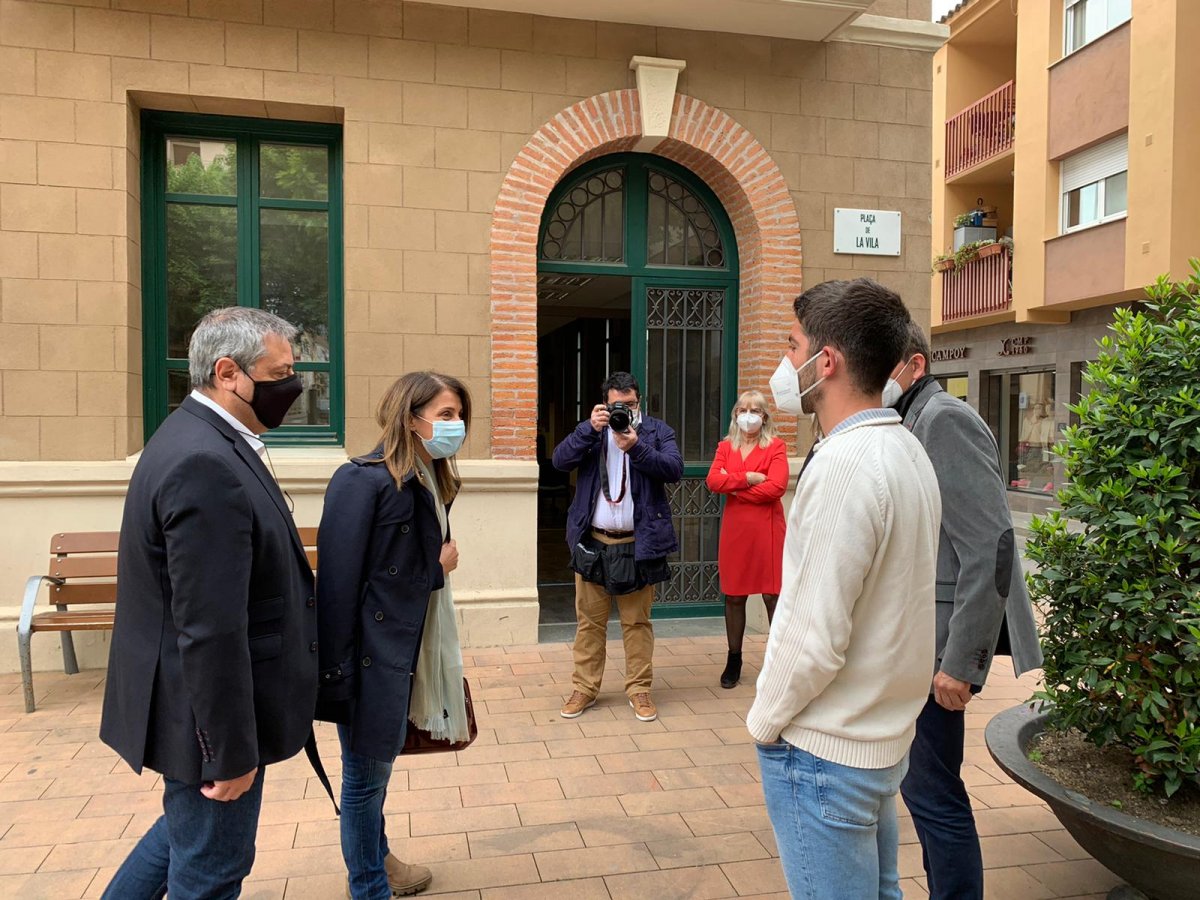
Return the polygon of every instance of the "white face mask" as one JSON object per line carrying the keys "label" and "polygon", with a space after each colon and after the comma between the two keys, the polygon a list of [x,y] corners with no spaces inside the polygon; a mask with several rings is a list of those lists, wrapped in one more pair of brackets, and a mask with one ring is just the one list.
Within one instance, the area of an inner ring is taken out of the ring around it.
{"label": "white face mask", "polygon": [[887,408],[894,407],[904,393],[904,389],[896,379],[912,364],[911,358],[900,370],[895,377],[889,378],[883,389],[882,396],[882,407]]}
{"label": "white face mask", "polygon": [[743,412],[737,416],[736,422],[741,431],[747,434],[753,434],[760,431],[763,421],[763,417],[759,414],[747,412]]}
{"label": "white face mask", "polygon": [[805,396],[824,381],[824,376],[802,391],[799,385],[799,372],[823,355],[820,350],[799,367],[794,367],[787,357],[783,358],[769,382],[776,407],[783,412],[797,416],[814,412],[803,402]]}

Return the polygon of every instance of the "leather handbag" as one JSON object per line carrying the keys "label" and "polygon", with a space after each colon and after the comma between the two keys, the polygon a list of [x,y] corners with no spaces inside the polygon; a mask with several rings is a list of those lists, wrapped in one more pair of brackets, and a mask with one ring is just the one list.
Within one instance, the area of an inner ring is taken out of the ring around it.
{"label": "leather handbag", "polygon": [[455,741],[433,738],[430,732],[419,728],[411,722],[408,723],[404,745],[401,754],[412,754],[460,751],[468,747],[478,736],[478,729],[469,685],[465,677],[463,683],[468,735],[465,740]]}

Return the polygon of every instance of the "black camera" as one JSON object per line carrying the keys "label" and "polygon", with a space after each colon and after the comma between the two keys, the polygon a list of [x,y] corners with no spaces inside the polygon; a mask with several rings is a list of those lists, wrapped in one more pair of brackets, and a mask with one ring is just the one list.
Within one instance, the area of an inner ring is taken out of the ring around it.
{"label": "black camera", "polygon": [[623,402],[618,401],[607,405],[607,410],[609,414],[609,426],[614,432],[621,433],[625,433],[629,431],[633,417],[633,411]]}

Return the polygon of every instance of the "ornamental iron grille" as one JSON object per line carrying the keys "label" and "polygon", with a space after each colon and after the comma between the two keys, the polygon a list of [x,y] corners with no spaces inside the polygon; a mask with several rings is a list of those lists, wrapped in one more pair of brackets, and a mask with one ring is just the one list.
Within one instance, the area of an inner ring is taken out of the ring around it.
{"label": "ornamental iron grille", "polygon": [[543,230],[541,253],[542,259],[615,263],[624,262],[624,205],[625,171],[623,166],[596,173],[582,180],[561,196]]}
{"label": "ornamental iron grille", "polygon": [[707,491],[704,478],[686,477],[677,484],[669,487],[668,493],[680,546],[679,552],[670,559],[671,580],[659,587],[656,593],[656,602],[662,604],[679,604],[716,603],[721,601],[717,560],[721,511],[720,496]]}
{"label": "ornamental iron grille", "polygon": [[650,171],[648,179],[649,196],[648,201],[647,264],[723,269],[725,265],[725,253],[713,219],[697,196],[679,182],[660,172]]}
{"label": "ornamental iron grille", "polygon": [[685,462],[685,477],[669,494],[681,550],[671,561],[673,580],[660,591],[660,603],[715,603],[721,601],[716,563],[721,515],[720,497],[707,491],[704,477],[697,477],[696,470],[705,471],[722,436],[723,412],[721,385],[726,290],[718,288],[681,288],[649,287],[646,294],[647,375],[645,383],[649,408],[675,428],[678,444]]}

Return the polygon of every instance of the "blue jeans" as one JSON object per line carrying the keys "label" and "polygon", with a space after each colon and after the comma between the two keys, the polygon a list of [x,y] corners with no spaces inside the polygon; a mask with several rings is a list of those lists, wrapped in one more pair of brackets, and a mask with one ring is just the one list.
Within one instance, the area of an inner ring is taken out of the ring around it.
{"label": "blue jeans", "polygon": [[350,892],[353,900],[390,900],[391,894],[384,863],[389,851],[385,830],[383,809],[393,764],[355,753],[350,748],[350,731],[346,726],[338,725],[338,732],[342,748],[342,772],[340,833],[343,856],[349,875]]}
{"label": "blue jeans", "polygon": [[200,793],[200,786],[164,778],[163,815],[152,825],[120,867],[103,894],[104,900],[158,900],[169,892],[171,900],[223,900],[240,896],[242,880],[249,874],[255,857],[255,841],[263,790],[264,771],[261,767],[251,788],[234,802],[221,802],[208,799]]}
{"label": "blue jeans", "polygon": [[895,799],[908,759],[884,769],[862,769],[843,766],[815,756],[782,740],[772,745],[757,744],[766,803],[790,895],[801,900],[864,900],[877,897],[883,900],[900,900],[898,850],[899,838]]}
{"label": "blue jeans", "polygon": [[960,775],[964,747],[965,713],[942,709],[931,694],[918,719],[916,735],[910,753],[910,770],[901,785],[902,796],[913,817],[913,822],[922,846],[922,855],[931,900],[982,900],[984,879],[980,844],[969,796]]}

